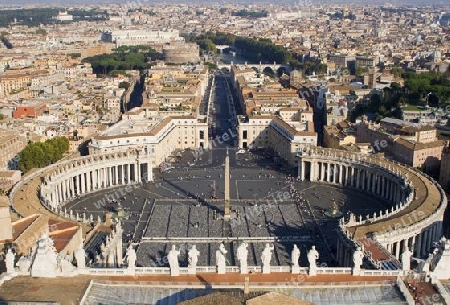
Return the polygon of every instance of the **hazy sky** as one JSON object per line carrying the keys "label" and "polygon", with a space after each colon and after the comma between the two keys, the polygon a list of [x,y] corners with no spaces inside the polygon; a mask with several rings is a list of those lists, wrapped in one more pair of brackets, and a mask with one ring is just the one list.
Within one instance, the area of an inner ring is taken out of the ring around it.
{"label": "hazy sky", "polygon": [[[0,5],[5,6],[9,6],[31,4],[36,4],[44,6],[69,6],[75,4],[92,4],[121,3],[126,4],[127,2],[148,3],[198,3],[222,3],[226,4],[231,3],[246,3],[250,4],[263,3],[270,3],[271,1],[261,0],[263,1],[253,0],[237,0],[223,1],[191,0],[166,0],[162,1],[142,0],[97,0],[93,1],[85,0],[11,0],[0,0]],[[421,0],[388,0],[390,1],[382,0],[372,0],[369,4],[383,4],[388,3],[394,5],[412,4],[417,5],[429,5],[433,4],[450,5],[450,0],[431,0],[427,1]],[[340,4],[345,3],[350,4],[354,3],[363,4],[368,2],[366,1],[359,0],[353,1],[350,0],[346,1],[321,0],[317,2],[322,4],[327,3],[334,4],[332,3]],[[283,0],[279,1],[273,1],[275,3],[283,3],[287,4],[291,3],[293,4],[298,3],[298,1],[288,0]],[[314,0],[311,0],[313,4]]]}

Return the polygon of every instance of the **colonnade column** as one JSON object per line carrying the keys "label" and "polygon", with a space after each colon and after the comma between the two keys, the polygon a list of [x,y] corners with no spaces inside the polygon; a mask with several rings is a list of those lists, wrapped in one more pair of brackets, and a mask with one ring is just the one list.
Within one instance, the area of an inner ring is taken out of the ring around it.
{"label": "colonnade column", "polygon": [[357,169],[352,167],[352,172],[351,185],[352,187],[356,187],[357,183]]}
{"label": "colonnade column", "polygon": [[420,258],[421,257],[422,245],[422,232],[421,232],[417,234],[416,249],[416,256]]}
{"label": "colonnade column", "polygon": [[86,182],[87,188],[87,192],[91,192],[92,191],[91,184],[91,172],[90,170],[86,173],[87,177],[85,178],[87,178]]}
{"label": "colonnade column", "polygon": [[400,248],[399,250],[400,246],[400,241],[398,241],[396,242],[395,257],[397,259],[399,259],[400,255]]}
{"label": "colonnade column", "polygon": [[360,185],[360,181],[361,177],[360,170],[361,169],[357,168],[356,181],[356,188],[359,189]]}
{"label": "colonnade column", "polygon": [[[300,174],[301,181],[304,181],[305,179],[305,169],[306,163],[305,161],[301,161],[301,165]],[[311,174],[311,171],[310,172]]]}
{"label": "colonnade column", "polygon": [[141,182],[141,178],[140,163],[138,160],[135,164],[135,178],[136,182]]}
{"label": "colonnade column", "polygon": [[107,167],[106,169],[108,173],[108,186],[112,186],[113,185],[112,174],[112,167]]}

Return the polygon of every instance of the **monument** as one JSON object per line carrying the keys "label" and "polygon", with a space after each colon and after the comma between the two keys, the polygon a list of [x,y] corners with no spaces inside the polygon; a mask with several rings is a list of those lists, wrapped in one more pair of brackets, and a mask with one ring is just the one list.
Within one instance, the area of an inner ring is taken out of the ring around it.
{"label": "monument", "polygon": [[247,274],[248,272],[248,266],[247,262],[248,252],[248,244],[245,242],[243,242],[238,246],[237,251],[237,259],[239,260],[240,264],[240,273],[243,274]]}
{"label": "monument", "polygon": [[301,254],[299,249],[295,243],[293,249],[291,253],[292,267],[291,272],[294,274],[298,274],[300,271],[299,262],[300,254]]}
{"label": "monument", "polygon": [[86,267],[85,264],[85,260],[86,254],[82,244],[81,243],[76,251],[74,251],[74,256],[77,263],[77,267],[78,269],[82,269]]}
{"label": "monument", "polygon": [[19,271],[22,273],[28,273],[30,270],[31,265],[31,261],[28,257],[22,256],[18,261],[16,265],[19,267]]}
{"label": "monument", "polygon": [[403,253],[401,255],[402,270],[407,271],[411,270],[410,269],[411,257],[413,254],[410,250],[409,247],[405,247],[405,249]]}
{"label": "monument", "polygon": [[15,272],[14,264],[15,262],[15,255],[11,249],[12,248],[8,248],[5,258],[6,272],[6,273],[11,274]]}
{"label": "monument", "polygon": [[314,245],[313,245],[311,249],[308,253],[307,256],[309,264],[309,275],[312,276],[318,275],[317,274],[317,269],[316,260],[319,259],[319,254]]}
{"label": "monument", "polygon": [[193,245],[191,249],[189,250],[188,255],[188,273],[191,274],[196,274],[196,270],[198,259],[198,255],[199,257],[200,253],[196,248],[196,245]]}
{"label": "monument", "polygon": [[338,206],[334,200],[333,203],[330,209],[325,212],[325,214],[327,217],[334,218],[339,218],[343,216],[343,213],[340,211]]}
{"label": "monument", "polygon": [[133,270],[135,269],[136,261],[136,253],[132,245],[130,245],[127,250],[126,257],[127,255],[127,260],[128,268],[129,270]]}
{"label": "monument", "polygon": [[218,250],[216,252],[216,259],[217,273],[220,274],[225,274],[225,272],[226,260],[225,255],[227,252],[223,243],[221,243]]}
{"label": "monument", "polygon": [[270,265],[272,254],[273,249],[274,251],[274,247],[269,245],[267,242],[261,256],[262,266],[262,273],[265,274],[270,274]]}
{"label": "monument", "polygon": [[225,188],[224,193],[225,198],[224,203],[224,220],[229,222],[230,218],[230,165],[228,149],[227,150],[227,151],[225,159]]}
{"label": "monument", "polygon": [[352,271],[352,275],[360,275],[361,267],[363,261],[364,255],[363,251],[362,251],[361,247],[357,247],[357,248],[353,255],[353,263],[354,265]]}
{"label": "monument", "polygon": [[57,256],[57,252],[53,245],[52,239],[45,233],[38,241],[38,245],[33,263],[31,269],[31,276],[36,277],[56,277],[58,268]]}
{"label": "monument", "polygon": [[176,250],[176,246],[174,245],[172,245],[172,247],[167,256],[170,268],[170,275],[173,276],[179,276],[179,264],[178,257],[180,254],[180,250]]}

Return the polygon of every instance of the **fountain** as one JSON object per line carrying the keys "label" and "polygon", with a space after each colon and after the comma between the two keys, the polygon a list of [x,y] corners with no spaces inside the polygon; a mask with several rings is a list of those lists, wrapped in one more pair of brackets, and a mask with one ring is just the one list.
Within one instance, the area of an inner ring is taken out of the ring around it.
{"label": "fountain", "polygon": [[340,211],[338,206],[334,200],[333,203],[330,209],[325,212],[325,214],[327,217],[334,218],[339,218],[343,216],[343,213]]}

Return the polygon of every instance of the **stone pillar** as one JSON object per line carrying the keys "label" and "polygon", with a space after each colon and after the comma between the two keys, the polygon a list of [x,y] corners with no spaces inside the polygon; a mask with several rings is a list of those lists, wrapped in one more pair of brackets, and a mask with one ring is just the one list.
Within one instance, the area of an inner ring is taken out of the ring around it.
{"label": "stone pillar", "polygon": [[93,190],[97,190],[98,188],[98,170],[96,169],[94,169],[92,173],[93,182],[92,180],[93,185],[93,187],[92,185]]}
{"label": "stone pillar", "polygon": [[125,184],[125,180],[124,171],[125,167],[124,165],[120,165],[121,180],[121,184],[123,185]]}
{"label": "stone pillar", "polygon": [[305,179],[305,171],[306,163],[305,161],[301,161],[301,181],[304,181]]}
{"label": "stone pillar", "polygon": [[392,202],[392,196],[393,188],[392,181],[388,180],[388,193],[387,195],[388,201]]}
{"label": "stone pillar", "polygon": [[67,197],[66,192],[67,191],[66,188],[66,180],[64,180],[61,182],[62,194],[62,198],[63,202],[66,201]]}
{"label": "stone pillar", "polygon": [[108,173],[108,186],[112,186],[113,185],[112,172],[112,167],[109,167],[109,165],[106,169]]}
{"label": "stone pillar", "polygon": [[395,255],[396,259],[398,260],[400,256],[400,241],[398,241],[396,242]]}
{"label": "stone pillar", "polygon": [[428,254],[429,248],[428,249],[429,239],[429,233],[428,229],[426,229],[423,234],[424,234],[423,239],[422,255],[424,255]]}
{"label": "stone pillar", "polygon": [[75,192],[74,181],[74,177],[72,177],[74,176],[70,177],[69,182],[69,188],[71,196],[72,197],[74,197],[76,195]]}
{"label": "stone pillar", "polygon": [[430,249],[433,248],[433,243],[435,242],[436,238],[435,239],[436,231],[436,225],[435,223],[431,226],[430,231],[430,247],[429,247]]}
{"label": "stone pillar", "polygon": [[126,165],[127,171],[127,182],[128,184],[131,183],[131,166],[128,162]]}
{"label": "stone pillar", "polygon": [[350,167],[349,184],[349,186],[354,187],[355,183],[354,185],[355,177],[355,169],[354,167]]}
{"label": "stone pillar", "polygon": [[346,177],[345,178],[346,182],[345,183],[346,186],[350,186],[351,178],[351,171],[349,167],[347,166],[345,166]]}
{"label": "stone pillar", "polygon": [[106,185],[104,179],[105,175],[104,177],[104,168],[100,168],[98,169],[99,181],[99,189],[104,188]]}
{"label": "stone pillar", "polygon": [[90,192],[92,190],[91,185],[91,171],[89,170],[86,174],[86,178],[87,192]]}
{"label": "stone pillar", "polygon": [[325,166],[324,162],[320,162],[320,180],[318,181],[324,182],[325,176]]}
{"label": "stone pillar", "polygon": [[85,173],[81,173],[80,177],[81,179],[80,178],[81,188],[81,193],[84,194],[85,192]]}
{"label": "stone pillar", "polygon": [[80,175],[76,175],[76,194],[79,195],[81,194],[80,183]]}
{"label": "stone pillar", "polygon": [[338,183],[342,185],[343,183],[343,168],[344,168],[343,164],[339,164],[339,178]]}
{"label": "stone pillar", "polygon": [[418,237],[417,236],[416,248],[416,256],[420,258],[422,255],[422,232],[421,232],[417,235]]}
{"label": "stone pillar", "polygon": [[376,192],[377,196],[380,196],[381,189],[381,185],[380,180],[381,182],[381,177],[379,175],[375,174],[375,176],[376,184],[377,184],[375,192]]}
{"label": "stone pillar", "polygon": [[358,168],[355,170],[357,171],[356,176],[356,188],[359,189],[360,187],[360,178],[361,180],[360,174],[361,176],[360,171],[360,169]]}
{"label": "stone pillar", "polygon": [[326,182],[330,182],[331,166],[331,164],[330,163],[326,163],[327,170],[326,171]]}

